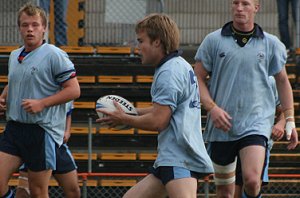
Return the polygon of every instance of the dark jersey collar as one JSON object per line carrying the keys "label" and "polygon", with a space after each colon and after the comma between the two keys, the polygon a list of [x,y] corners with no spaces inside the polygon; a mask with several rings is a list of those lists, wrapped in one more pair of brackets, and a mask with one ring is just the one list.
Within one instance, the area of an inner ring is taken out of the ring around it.
{"label": "dark jersey collar", "polygon": [[[226,36],[232,36],[232,33],[231,26],[233,22],[232,21],[227,23],[222,27],[221,34],[221,35]],[[254,26],[255,24],[255,30],[252,36],[254,37],[263,38],[264,38],[264,34],[262,29],[259,25],[255,23]]]}
{"label": "dark jersey collar", "polygon": [[163,65],[164,63],[173,58],[176,57],[180,56],[183,52],[182,50],[177,50],[175,51],[174,51],[165,56],[160,62],[157,66],[157,68]]}

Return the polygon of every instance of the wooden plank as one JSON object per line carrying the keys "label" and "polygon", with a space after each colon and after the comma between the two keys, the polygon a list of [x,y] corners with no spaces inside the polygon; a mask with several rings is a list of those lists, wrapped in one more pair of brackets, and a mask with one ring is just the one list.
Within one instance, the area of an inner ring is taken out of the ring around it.
{"label": "wooden plank", "polygon": [[131,54],[131,47],[122,46],[118,47],[116,46],[106,47],[102,46],[98,46],[96,49],[96,52],[100,54],[109,54],[113,55],[114,54],[118,55],[123,54],[129,54],[127,55]]}
{"label": "wooden plank", "polygon": [[[89,131],[88,127],[71,127],[71,134],[88,134],[89,132]],[[92,129],[92,134],[96,134],[96,129],[94,126]]]}
{"label": "wooden plank", "polygon": [[103,83],[133,83],[133,77],[131,76],[111,76],[102,75],[98,76],[98,82]]}
{"label": "wooden plank", "polygon": [[99,130],[99,134],[105,134],[118,135],[116,134],[121,135],[119,134],[126,135],[133,135],[134,133],[134,129],[132,128],[133,129],[119,130],[111,128],[100,128]]}
{"label": "wooden plank", "polygon": [[95,83],[96,81],[96,80],[95,76],[76,76],[78,80],[79,83]]}
{"label": "wooden plank", "polygon": [[58,182],[54,179],[50,179],[49,182],[49,186],[59,186]]}
{"label": "wooden plank", "polygon": [[91,46],[61,46],[60,48],[66,52],[68,53],[77,54],[93,54],[95,53],[95,49]]}
{"label": "wooden plank", "polygon": [[294,109],[297,110],[299,109],[299,103],[298,102],[294,102]]}
{"label": "wooden plank", "polygon": [[96,102],[85,102],[76,101],[74,102],[74,106],[75,108],[84,109],[94,109],[96,105]]}
{"label": "wooden plank", "polygon": [[0,126],[0,133],[3,133],[5,128],[5,126],[1,125]]}
{"label": "wooden plank", "polygon": [[270,156],[270,161],[272,160],[276,161],[277,160],[288,160],[290,164],[291,163],[293,162],[291,161],[298,162],[300,161],[300,153],[271,153]]}
{"label": "wooden plank", "polygon": [[296,75],[294,74],[288,74],[288,78],[291,83],[295,83],[296,81]]}
{"label": "wooden plank", "polygon": [[136,78],[136,82],[141,83],[152,83],[153,81],[153,76],[141,75],[137,75]]}
{"label": "wooden plank", "polygon": [[18,186],[19,180],[17,179],[10,179],[8,185],[11,186]]}
{"label": "wooden plank", "polygon": [[158,133],[158,131],[151,131],[139,129],[137,131],[138,134],[149,135],[157,135]]}
{"label": "wooden plank", "polygon": [[133,160],[136,160],[137,158],[137,154],[135,153],[100,153],[99,155],[99,159],[104,160],[131,160],[129,161]]}
{"label": "wooden plank", "polygon": [[295,67],[296,65],[296,63],[286,63],[285,66],[288,67]]}
{"label": "wooden plank", "polygon": [[139,108],[143,108],[152,106],[152,102],[136,102],[136,107]]}
{"label": "wooden plank", "polygon": [[133,186],[138,182],[134,179],[102,179],[99,181],[99,185],[102,186]]}
{"label": "wooden plank", "polygon": [[157,153],[139,153],[138,156],[139,160],[149,160],[153,161],[156,160],[157,156]]}
{"label": "wooden plank", "polygon": [[0,82],[3,83],[7,83],[8,81],[8,77],[5,75],[0,75]]}
{"label": "wooden plank", "polygon": [[[86,185],[88,186],[97,187],[98,185],[98,181],[93,179],[89,179],[86,181]],[[79,186],[83,186],[83,180],[79,180]]]}
{"label": "wooden plank", "polygon": [[0,53],[9,53],[14,50],[19,48],[19,46],[0,46]]}
{"label": "wooden plank", "polygon": [[[88,153],[72,153],[73,156],[75,160],[88,160],[88,155],[89,157]],[[91,155],[91,159],[94,160],[98,159],[97,158],[97,154],[96,153],[92,153]]]}

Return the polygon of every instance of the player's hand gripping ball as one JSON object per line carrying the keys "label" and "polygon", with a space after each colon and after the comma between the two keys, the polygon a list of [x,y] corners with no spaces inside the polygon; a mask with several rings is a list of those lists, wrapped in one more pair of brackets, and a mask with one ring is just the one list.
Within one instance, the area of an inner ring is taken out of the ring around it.
{"label": "player's hand gripping ball", "polygon": [[[133,115],[137,115],[137,112],[135,108],[129,101],[124,98],[120,96],[114,95],[107,95],[102,97],[101,97],[97,100],[96,105],[96,109],[102,108],[106,108],[110,111],[112,111],[116,110],[116,106],[115,108],[113,101],[115,101],[119,104],[123,111],[127,114]],[[128,129],[133,128],[128,125],[118,125],[113,128],[120,130]],[[96,111],[100,119],[101,118],[102,118],[106,116],[106,115],[100,112]],[[104,128],[109,128],[110,126],[103,124],[99,125]]]}

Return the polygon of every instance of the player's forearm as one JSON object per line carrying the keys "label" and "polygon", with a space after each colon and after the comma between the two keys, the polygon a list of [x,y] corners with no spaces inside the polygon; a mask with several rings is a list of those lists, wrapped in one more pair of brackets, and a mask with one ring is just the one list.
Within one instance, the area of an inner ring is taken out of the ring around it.
{"label": "player's forearm", "polygon": [[150,113],[140,116],[135,116],[127,115],[125,119],[124,120],[124,124],[127,124],[135,128],[138,128],[143,130],[156,131],[160,132],[161,131],[167,127],[167,124],[162,122],[160,122],[162,121],[158,118],[155,119]]}
{"label": "player's forearm", "polygon": [[276,80],[276,84],[279,95],[281,106],[283,112],[286,119],[288,119],[295,120],[291,118],[294,118],[294,103],[292,89],[289,81],[286,75],[281,74],[286,72],[285,71],[283,72],[282,72],[276,76],[275,75]]}
{"label": "player's forearm", "polygon": [[216,105],[214,101],[211,97],[208,89],[204,81],[203,80],[199,80],[198,79],[199,83],[200,99],[201,103],[208,113],[213,107],[217,106]]}
{"label": "player's forearm", "polygon": [[7,97],[8,89],[8,85],[6,85],[3,90],[0,96],[2,98],[6,98]]}
{"label": "player's forearm", "polygon": [[280,90],[279,95],[280,99],[282,108],[282,110],[284,114],[285,119],[295,118],[294,117],[294,102],[292,92],[292,90],[289,83],[287,85],[287,83],[278,88],[279,92]]}
{"label": "player's forearm", "polygon": [[200,101],[201,103],[208,112],[215,106],[216,106],[215,102],[213,100],[210,95],[206,82],[207,76],[208,78],[208,73],[204,68],[201,62],[196,62],[195,64],[194,71],[198,81],[199,87],[200,97]]}
{"label": "player's forearm", "polygon": [[151,111],[153,107],[152,106],[150,107],[140,108],[136,108],[138,115],[143,115],[148,113],[151,112]]}

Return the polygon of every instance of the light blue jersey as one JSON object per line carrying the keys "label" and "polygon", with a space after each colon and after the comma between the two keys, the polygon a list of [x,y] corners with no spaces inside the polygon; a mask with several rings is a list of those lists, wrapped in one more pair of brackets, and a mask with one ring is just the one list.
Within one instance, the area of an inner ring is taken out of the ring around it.
{"label": "light blue jersey", "polygon": [[197,81],[192,67],[181,57],[177,55],[178,56],[171,58],[155,70],[154,79],[151,89],[152,102],[171,107],[172,115],[168,127],[162,131],[159,131],[158,140],[158,155],[153,167],[155,168],[162,166],[172,166],[183,167],[192,171],[203,173],[212,173],[213,171],[212,163],[208,155],[203,141],[201,129],[201,119],[200,100]]}
{"label": "light blue jersey", "polygon": [[75,75],[75,71],[73,63],[69,59],[66,53],[53,45],[44,43],[44,44],[27,54],[21,63],[18,61],[18,57],[24,48],[24,46],[12,52],[9,59],[8,89],[7,108],[7,121],[11,120],[23,123],[39,124],[60,146],[62,144],[63,140],[66,118],[66,105],[63,104],[46,108],[41,112],[34,114],[27,113],[21,105],[23,99],[41,99],[53,95],[61,90],[62,88],[61,84]]}
{"label": "light blue jersey", "polygon": [[230,30],[230,24],[228,23],[223,28],[209,34],[202,42],[195,56],[195,61],[201,61],[203,66],[211,75],[209,90],[211,96],[217,105],[226,111],[232,118],[231,122],[232,127],[228,133],[214,127],[209,115],[204,136],[205,140],[210,142],[217,141],[234,141],[246,136],[255,134],[264,136],[269,139],[274,121],[274,114],[275,100],[273,91],[268,77],[279,73],[284,67],[286,60],[286,55],[285,46],[280,42],[278,38],[265,32],[257,25],[254,34],[244,47],[241,47],[235,42]]}

